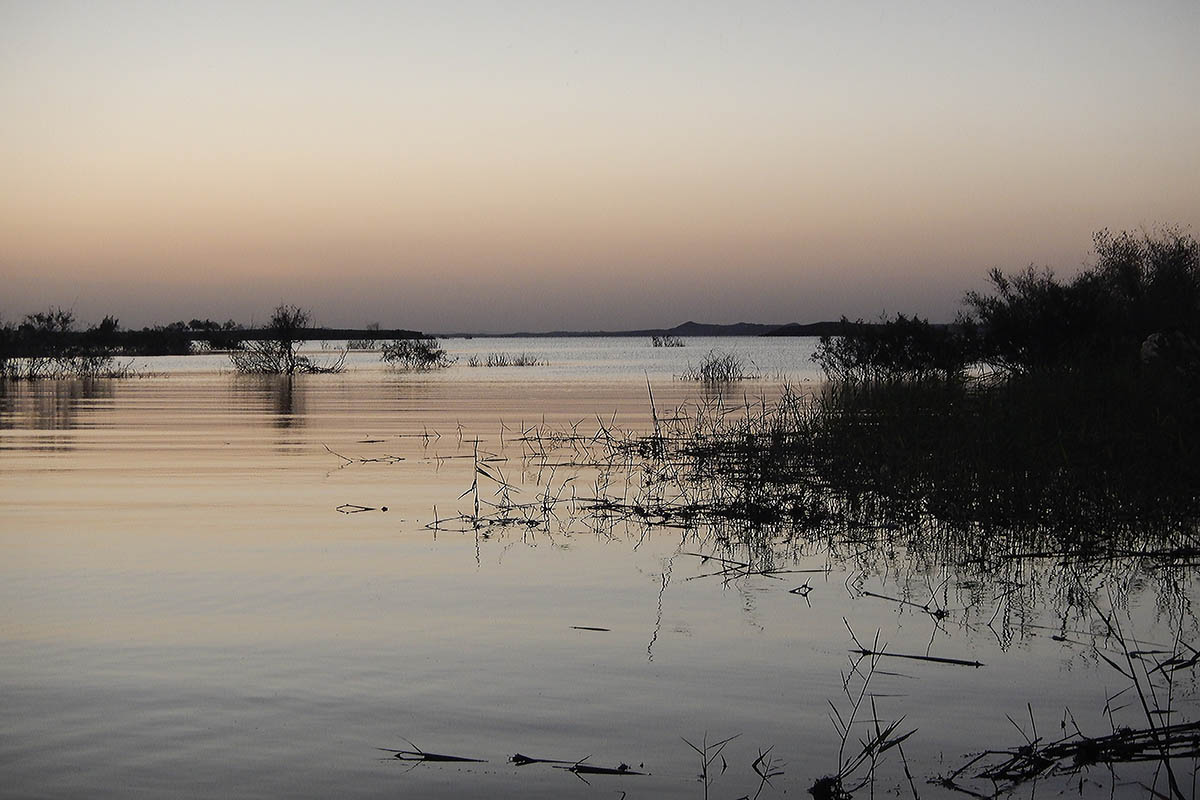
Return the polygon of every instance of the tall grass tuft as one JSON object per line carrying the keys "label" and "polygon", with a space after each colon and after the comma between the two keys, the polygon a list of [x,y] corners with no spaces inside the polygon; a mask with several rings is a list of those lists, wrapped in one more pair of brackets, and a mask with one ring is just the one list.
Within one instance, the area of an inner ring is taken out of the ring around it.
{"label": "tall grass tuft", "polygon": [[527,353],[512,354],[503,352],[488,353],[484,359],[474,355],[469,357],[467,365],[473,367],[517,367],[548,366],[549,362]]}
{"label": "tall grass tuft", "polygon": [[732,352],[713,349],[708,352],[698,365],[694,366],[689,363],[688,367],[677,377],[682,380],[710,383],[728,383],[757,377],[757,374],[751,372],[751,365],[740,355]]}

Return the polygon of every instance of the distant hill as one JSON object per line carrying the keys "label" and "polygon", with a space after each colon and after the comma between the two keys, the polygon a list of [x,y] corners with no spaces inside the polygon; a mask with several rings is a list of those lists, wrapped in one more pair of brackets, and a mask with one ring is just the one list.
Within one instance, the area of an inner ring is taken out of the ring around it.
{"label": "distant hill", "polygon": [[839,335],[842,331],[842,322],[823,321],[809,324],[792,323],[777,327],[770,331],[760,334],[766,336],[803,336],[810,337]]}
{"label": "distant hill", "polygon": [[471,336],[480,338],[501,337],[647,337],[659,335],[686,337],[691,336],[753,336],[766,335],[780,328],[778,324],[745,323],[717,324],[688,321],[671,328],[664,328],[610,331],[568,331],[564,330],[543,332],[518,332],[498,334],[458,333],[440,335],[447,337],[456,337]]}
{"label": "distant hill", "polygon": [[[849,322],[842,322],[824,321],[815,323],[805,324],[793,323],[776,328],[761,335],[768,336],[790,336],[803,337],[840,336],[845,334],[848,326],[850,330],[862,330],[879,328],[883,327],[882,323],[857,321]],[[931,323],[931,327],[938,329],[946,329],[954,326],[946,323]]]}

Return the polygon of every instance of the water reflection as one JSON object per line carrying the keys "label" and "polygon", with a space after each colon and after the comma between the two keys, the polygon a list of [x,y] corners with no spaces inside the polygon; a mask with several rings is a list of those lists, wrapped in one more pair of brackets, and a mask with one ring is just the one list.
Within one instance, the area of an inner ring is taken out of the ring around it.
{"label": "water reflection", "polygon": [[302,376],[253,375],[249,376],[240,376],[233,382],[233,391],[242,402],[240,406],[254,408],[268,412],[272,426],[282,429],[300,428],[304,425],[307,411],[307,387]]}
{"label": "water reflection", "polygon": [[[645,796],[700,797],[696,764],[682,737],[703,748],[740,730],[712,796],[754,796],[759,747],[789,762],[774,791],[803,797],[816,778],[840,770],[829,704],[846,713],[841,680],[852,627],[862,644],[899,653],[982,662],[985,668],[888,658],[880,663],[854,734],[865,732],[867,715],[920,730],[902,744],[922,797],[952,796],[926,781],[959,768],[963,752],[1022,744],[1005,715],[1054,729],[1065,704],[1089,733],[1106,731],[1096,712],[1129,681],[1103,660],[1126,661],[1105,620],[1118,616],[1128,635],[1161,662],[1200,640],[1189,599],[1194,590],[1193,528],[1098,536],[1089,548],[1061,531],[1078,499],[1060,493],[1043,526],[985,528],[924,499],[910,480],[932,470],[913,460],[840,469],[810,505],[780,504],[785,515],[766,515],[767,487],[804,466],[781,451],[760,462],[744,435],[736,448],[704,449],[711,422],[764,419],[761,403],[744,409],[739,388],[723,396],[725,413],[707,417],[699,439],[669,441],[671,414],[684,390],[708,398],[696,384],[654,385],[661,441],[637,435],[653,429],[646,384],[440,383],[417,375],[350,375],[300,378],[189,377],[125,382],[102,429],[79,436],[87,445],[45,470],[0,457],[0,602],[13,621],[0,637],[0,678],[14,699],[0,751],[0,778],[32,795],[82,795],[141,774],[145,790],[200,786],[200,777],[237,767],[244,796],[332,794],[354,785],[365,795],[556,797],[591,791],[570,775],[547,769],[457,771],[431,763],[405,776],[373,757],[399,733],[436,752],[476,754],[498,764],[515,752],[628,761]],[[98,427],[86,397],[46,386],[0,387],[0,421],[6,428]],[[896,747],[881,754],[880,793],[907,786]],[[1193,672],[1154,670],[1154,680],[1175,679],[1180,705],[1196,697]],[[677,480],[650,462],[685,444],[693,449]],[[884,431],[877,413],[861,439],[919,432],[916,413]],[[64,774],[55,763],[85,735],[92,744],[79,770]],[[389,513],[336,514],[339,502],[391,507]],[[474,515],[458,526],[426,524],[461,510]],[[873,504],[869,496],[895,487],[902,502]],[[289,770],[276,770],[282,741],[296,758]],[[1133,705],[1115,723],[1144,728]],[[322,443],[353,460],[343,470]],[[853,445],[858,429],[846,427],[837,441]],[[725,476],[705,491],[700,475]],[[164,737],[164,729],[207,734]]]}
{"label": "water reflection", "polygon": [[59,434],[79,429],[81,412],[95,405],[95,401],[112,401],[116,395],[116,381],[107,379],[71,379],[67,380],[11,381],[0,380],[0,430],[26,430],[51,432],[35,436],[40,448],[65,451],[72,449],[74,437]]}

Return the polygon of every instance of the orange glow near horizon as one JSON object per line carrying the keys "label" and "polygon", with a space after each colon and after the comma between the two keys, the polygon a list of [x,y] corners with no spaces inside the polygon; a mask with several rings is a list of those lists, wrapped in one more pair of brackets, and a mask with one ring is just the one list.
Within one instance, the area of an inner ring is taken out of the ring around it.
{"label": "orange glow near horizon", "polygon": [[601,19],[516,5],[503,12],[469,3],[451,13],[358,3],[347,7],[187,4],[172,9],[131,4],[6,6],[0,11],[0,99],[11,123],[0,131],[0,268],[10,283],[0,313],[10,319],[47,304],[75,305],[84,319],[112,312],[135,325],[198,315],[245,318],[283,299],[311,306],[330,325],[376,320],[429,330],[615,328],[673,324],[689,318],[783,322],[907,309],[944,320],[992,265],[1016,270],[1033,261],[1070,272],[1086,258],[1092,231],[1164,224],[1200,226],[1200,109],[1185,100],[1200,94],[1200,60],[1184,31],[1198,29],[1200,10],[1178,5],[1090,12],[1092,28],[1077,30],[1071,14],[1030,5],[993,13],[948,7],[901,16],[885,9],[802,11],[783,4],[736,10],[615,7]]}

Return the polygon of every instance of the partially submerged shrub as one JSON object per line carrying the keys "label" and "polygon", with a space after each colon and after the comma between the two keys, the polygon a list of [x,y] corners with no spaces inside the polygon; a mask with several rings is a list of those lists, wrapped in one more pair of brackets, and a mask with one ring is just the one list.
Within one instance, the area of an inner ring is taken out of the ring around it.
{"label": "partially submerged shrub", "polygon": [[381,358],[384,362],[400,369],[415,370],[430,370],[448,367],[455,359],[447,354],[435,338],[420,338],[416,339],[399,339],[383,345]]}
{"label": "partially submerged shrub", "polygon": [[345,351],[335,362],[319,364],[298,353],[310,320],[310,312],[295,306],[282,304],[276,307],[268,324],[262,331],[262,337],[244,342],[239,348],[231,351],[229,355],[232,363],[238,372],[248,374],[272,374],[291,375],[297,373],[334,373],[344,370]]}
{"label": "partially submerged shrub", "polygon": [[0,333],[0,377],[23,380],[74,378],[125,377],[134,374],[130,366],[116,364],[109,342],[117,328],[117,319],[107,316],[103,322],[84,331],[76,330],[74,312],[60,308],[51,308],[46,311],[27,315],[19,326],[4,325]]}
{"label": "partially submerged shrub", "polygon": [[732,352],[713,349],[708,352],[697,367],[690,365],[677,377],[682,380],[698,381],[708,383],[725,383],[758,377],[748,369],[747,362],[742,356]]}
{"label": "partially submerged shrub", "polygon": [[652,335],[652,347],[681,347],[685,346],[684,340],[679,337],[671,335]]}
{"label": "partially submerged shrub", "polygon": [[[346,346],[346,350],[371,350],[377,348],[378,340],[374,338],[348,339]],[[381,327],[380,322],[372,322],[367,324],[365,330],[370,331],[379,331]]]}

